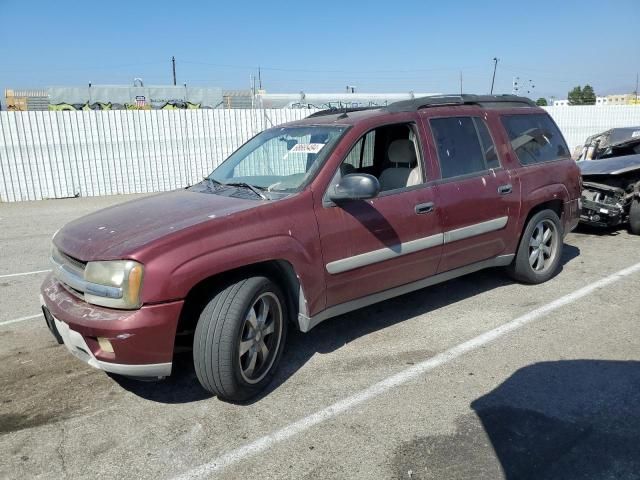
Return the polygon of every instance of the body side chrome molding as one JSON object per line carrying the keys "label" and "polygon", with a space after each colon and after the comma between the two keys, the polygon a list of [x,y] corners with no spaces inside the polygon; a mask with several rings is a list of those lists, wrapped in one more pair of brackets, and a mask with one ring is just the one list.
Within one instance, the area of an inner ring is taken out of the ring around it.
{"label": "body side chrome molding", "polygon": [[477,236],[504,228],[508,221],[508,216],[504,216],[498,218],[441,233],[380,249],[337,260],[326,264],[326,270],[331,274],[337,274],[402,256],[449,243]]}
{"label": "body side chrome molding", "polygon": [[401,295],[447,281],[485,268],[505,266],[509,265],[513,260],[516,254],[509,254],[496,257],[438,274],[407,284],[396,287],[376,293],[354,300],[330,307],[314,316],[310,317],[302,314],[298,314],[298,321],[301,332],[307,332],[322,322],[330,318],[355,310]]}
{"label": "body side chrome molding", "polygon": [[504,216],[498,218],[448,231],[444,233],[444,244],[465,239],[499,230],[505,227],[508,221],[508,216]]}
{"label": "body side chrome molding", "polygon": [[331,274],[335,274],[340,273],[405,255],[441,245],[443,244],[444,237],[441,233],[391,246],[331,262],[326,265],[327,271]]}

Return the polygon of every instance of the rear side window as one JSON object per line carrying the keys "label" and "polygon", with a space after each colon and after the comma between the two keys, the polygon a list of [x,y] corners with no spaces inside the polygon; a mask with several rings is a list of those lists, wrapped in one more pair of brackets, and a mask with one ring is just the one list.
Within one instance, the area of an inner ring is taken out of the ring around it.
{"label": "rear side window", "polygon": [[527,165],[563,159],[570,156],[568,148],[560,132],[548,115],[544,114],[530,114],[525,115],[501,115],[501,120],[510,140],[513,149],[522,165]]}
{"label": "rear side window", "polygon": [[477,117],[451,117],[445,118],[430,119],[430,124],[436,145],[441,170],[441,174],[443,179],[486,171],[500,166],[495,147],[488,130],[483,120]]}

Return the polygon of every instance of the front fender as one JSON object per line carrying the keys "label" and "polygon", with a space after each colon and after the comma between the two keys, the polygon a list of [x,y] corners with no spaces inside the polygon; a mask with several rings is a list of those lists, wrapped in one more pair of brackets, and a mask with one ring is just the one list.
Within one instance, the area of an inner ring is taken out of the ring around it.
{"label": "front fender", "polygon": [[323,275],[317,271],[322,262],[318,262],[319,255],[313,255],[302,243],[292,236],[278,235],[234,244],[193,257],[182,263],[174,266],[172,270],[164,274],[164,281],[156,283],[155,288],[145,291],[145,297],[163,299],[183,299],[194,286],[208,278],[232,270],[263,262],[277,260],[285,260],[292,265],[306,297],[308,310],[312,312],[324,307],[324,289],[322,283]]}

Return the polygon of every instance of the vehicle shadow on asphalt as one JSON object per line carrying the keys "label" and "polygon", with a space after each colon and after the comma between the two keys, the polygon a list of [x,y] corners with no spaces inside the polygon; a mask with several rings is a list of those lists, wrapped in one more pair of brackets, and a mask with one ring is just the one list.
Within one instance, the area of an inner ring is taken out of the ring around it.
{"label": "vehicle shadow on asphalt", "polygon": [[[455,433],[414,438],[397,449],[394,467],[400,477],[410,469],[416,472],[425,472],[427,478],[504,478],[508,480],[539,479],[638,479],[640,474],[640,361],[570,360],[537,363],[518,370],[499,386],[471,403],[474,413],[459,416]],[[426,478],[418,474],[414,478]]]}
{"label": "vehicle shadow on asphalt", "polygon": [[[325,321],[306,334],[290,330],[278,372],[270,384],[263,392],[245,404],[251,404],[257,402],[282,385],[310,360],[317,353],[325,354],[335,351],[354,340],[414,317],[438,310],[458,301],[479,295],[487,291],[514,283],[501,269],[495,268],[478,272],[389,300]],[[173,374],[162,382],[142,382],[117,376],[112,376],[123,388],[143,398],[160,403],[183,403],[201,400],[212,396],[201,388],[195,374],[190,353],[175,355]],[[559,270],[580,254],[579,248],[565,243]]]}
{"label": "vehicle shadow on asphalt", "polygon": [[599,227],[587,225],[580,223],[572,232],[573,234],[581,236],[583,235],[590,236],[617,236],[622,233],[626,233],[629,231],[628,226],[622,225],[613,226],[607,227]]}

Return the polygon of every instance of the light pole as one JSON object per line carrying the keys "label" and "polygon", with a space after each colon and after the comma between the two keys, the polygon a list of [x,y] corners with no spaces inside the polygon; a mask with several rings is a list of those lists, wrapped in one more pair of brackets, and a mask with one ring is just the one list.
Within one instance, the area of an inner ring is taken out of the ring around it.
{"label": "light pole", "polygon": [[493,57],[494,65],[492,80],[490,94],[493,94],[495,78],[497,66],[497,64],[499,60],[497,57]]}

